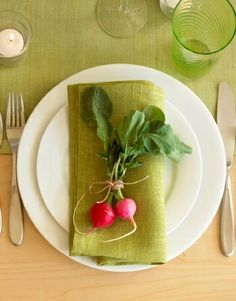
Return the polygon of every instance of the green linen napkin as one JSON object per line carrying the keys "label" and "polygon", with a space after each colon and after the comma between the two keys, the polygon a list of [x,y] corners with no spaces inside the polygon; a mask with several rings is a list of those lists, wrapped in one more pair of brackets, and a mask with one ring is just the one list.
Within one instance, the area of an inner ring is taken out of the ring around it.
{"label": "green linen napkin", "polygon": [[[107,179],[106,172],[106,162],[96,156],[96,153],[102,150],[102,144],[96,135],[96,130],[87,127],[81,117],[81,106],[80,102],[81,96],[86,88],[96,85],[103,88],[109,95],[113,103],[113,115],[111,121],[113,126],[117,125],[118,121],[132,109],[137,109],[142,110],[146,105],[151,104],[156,105],[163,109],[163,94],[162,90],[150,82],[146,81],[122,81],[118,82],[109,82],[93,84],[79,84],[68,86],[69,121],[70,137],[70,232],[69,247],[71,256],[79,255],[90,256],[96,256],[98,265],[114,264],[123,264],[130,263],[151,264],[164,263],[166,259],[165,207],[164,198],[164,185],[163,181],[164,165],[164,159],[160,156],[152,156],[143,158],[144,165],[140,168],[131,170],[125,179],[126,182],[136,181],[143,178],[148,175],[151,176],[146,180],[137,184],[126,186],[124,190],[125,195],[134,198],[137,204],[137,210],[135,217],[138,228],[136,232],[130,236],[117,241],[106,243],[101,241],[117,237],[131,230],[132,228],[128,221],[121,220],[117,218],[115,224],[109,228],[96,231],[90,234],[84,235],[78,234],[75,230],[72,217],[76,204],[83,194],[88,191],[89,185],[97,181],[104,181]],[[88,211],[91,205],[97,201],[102,199],[102,194],[87,194],[81,201],[76,212],[76,224],[79,229],[84,232],[91,227],[88,215]]]}

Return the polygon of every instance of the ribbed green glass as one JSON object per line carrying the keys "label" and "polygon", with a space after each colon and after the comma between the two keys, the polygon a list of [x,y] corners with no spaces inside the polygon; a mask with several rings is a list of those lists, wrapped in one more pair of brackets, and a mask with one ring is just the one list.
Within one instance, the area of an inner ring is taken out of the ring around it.
{"label": "ribbed green glass", "polygon": [[228,0],[181,0],[176,7],[173,13],[172,21],[173,39],[173,56],[178,71],[187,76],[193,78],[200,77],[206,74],[232,40],[235,34],[236,24],[236,15],[233,7]]}

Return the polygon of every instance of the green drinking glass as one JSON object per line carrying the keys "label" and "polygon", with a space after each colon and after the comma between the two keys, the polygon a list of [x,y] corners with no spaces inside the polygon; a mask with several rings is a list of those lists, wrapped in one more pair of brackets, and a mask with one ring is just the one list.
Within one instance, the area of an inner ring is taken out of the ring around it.
{"label": "green drinking glass", "polygon": [[173,49],[172,47],[174,61],[178,71],[188,77],[193,78],[198,78],[203,76],[208,73],[208,72],[233,39],[236,28],[236,16],[235,11],[231,3],[227,0],[180,0],[174,10],[172,18],[173,44]]}

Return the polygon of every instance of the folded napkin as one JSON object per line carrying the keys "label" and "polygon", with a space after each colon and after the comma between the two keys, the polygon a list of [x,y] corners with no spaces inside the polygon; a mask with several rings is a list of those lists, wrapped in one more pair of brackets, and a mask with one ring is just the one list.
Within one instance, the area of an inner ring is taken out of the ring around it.
{"label": "folded napkin", "polygon": [[[114,127],[124,115],[127,115],[131,109],[141,110],[147,105],[153,104],[163,109],[164,103],[162,90],[150,82],[146,81],[121,81],[113,82],[78,84],[68,86],[68,93],[70,141],[70,222],[69,245],[70,255],[96,256],[98,265],[134,264],[153,264],[164,263],[166,259],[165,209],[163,176],[164,172],[164,159],[160,156],[147,156],[141,159],[144,166],[128,171],[124,181],[129,182],[140,180],[149,174],[149,179],[137,184],[125,186],[124,191],[125,196],[132,197],[136,202],[138,208],[134,217],[138,227],[135,233],[118,241],[110,242],[101,241],[117,237],[130,231],[132,227],[129,222],[117,218],[115,223],[110,228],[97,230],[92,233],[85,235],[78,234],[75,230],[72,218],[75,206],[83,194],[88,191],[89,184],[99,181],[104,181],[108,179],[105,159],[97,158],[96,153],[102,151],[103,145],[96,135],[96,129],[87,127],[81,117],[81,95],[87,88],[95,85],[103,88],[109,95],[113,104],[113,111],[111,122]],[[80,231],[86,232],[91,227],[88,212],[92,204],[102,199],[102,194],[87,194],[80,202],[76,214],[76,224]]]}

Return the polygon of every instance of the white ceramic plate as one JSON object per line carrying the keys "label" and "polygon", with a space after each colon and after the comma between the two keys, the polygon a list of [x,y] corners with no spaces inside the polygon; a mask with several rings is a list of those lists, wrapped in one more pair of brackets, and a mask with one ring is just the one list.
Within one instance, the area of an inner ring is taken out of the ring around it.
{"label": "white ceramic plate", "polygon": [[[50,122],[43,135],[40,144],[37,159],[37,177],[40,191],[44,201],[49,211],[56,220],[65,230],[69,232],[69,139],[68,116],[68,107],[64,106],[54,117]],[[183,141],[191,146],[193,150],[192,154],[184,156],[182,160],[179,164],[169,160],[165,160],[165,166],[166,218],[167,234],[169,234],[181,223],[190,211],[197,197],[201,182],[201,176],[202,166],[200,149],[195,135],[191,127],[188,122],[180,112],[172,105],[166,101],[165,113],[167,119],[167,123],[171,124],[174,130]]]}
{"label": "white ceramic plate", "polygon": [[[216,124],[208,110],[198,97],[188,88],[183,84],[169,75],[153,69],[141,66],[122,64],[115,64],[95,67],[78,73],[70,77],[59,84],[48,93],[38,104],[28,120],[23,133],[20,144],[18,153],[17,172],[19,187],[25,209],[35,226],[46,240],[59,251],[68,257],[68,233],[52,217],[43,201],[38,187],[36,173],[36,162],[38,149],[41,138],[48,124],[53,117],[67,102],[67,85],[80,82],[93,82],[142,79],[152,81],[164,89],[166,95],[166,99],[182,112],[185,117],[191,125],[196,135],[200,146],[202,157],[202,182],[197,199],[191,211],[182,223],[171,233],[167,237],[167,259],[171,260],[183,252],[197,241],[207,228],[215,215],[219,206],[223,192],[226,173],[225,165],[226,163],[223,142]],[[148,265],[107,266],[97,267],[95,259],[88,257],[77,257],[70,257],[70,258],[84,265],[94,268],[111,271],[122,272],[142,270],[151,267]]]}

